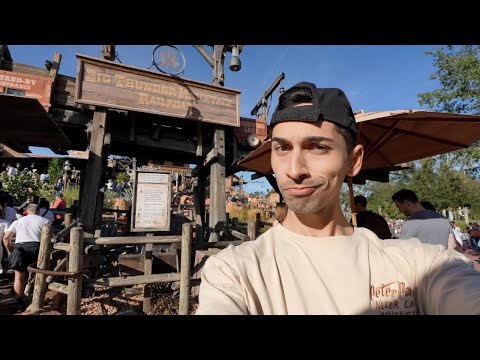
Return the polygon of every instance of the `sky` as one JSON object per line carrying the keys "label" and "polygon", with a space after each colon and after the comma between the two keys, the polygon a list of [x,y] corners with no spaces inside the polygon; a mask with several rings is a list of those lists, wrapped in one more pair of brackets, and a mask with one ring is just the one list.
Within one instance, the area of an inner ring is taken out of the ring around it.
{"label": "sky", "polygon": [[[437,45],[378,45],[374,46],[358,45],[245,45],[241,54],[241,70],[235,73],[228,69],[231,54],[227,55],[225,63],[225,87],[240,90],[240,116],[251,118],[250,112],[264,93],[281,73],[285,73],[285,79],[281,85],[286,89],[299,82],[306,81],[315,83],[317,87],[333,87],[340,88],[345,92],[351,103],[353,111],[382,111],[404,109],[427,109],[418,104],[418,93],[434,90],[440,86],[437,82],[429,79],[435,70],[433,65],[434,57],[425,53],[441,47]],[[55,52],[63,54],[59,73],[75,77],[77,65],[76,53],[101,57],[101,45],[8,45],[14,62],[43,67],[46,59],[52,60]],[[182,51],[186,59],[186,68],[181,77],[210,83],[212,76],[212,69],[192,45],[175,45]],[[152,64],[152,53],[156,45],[117,45],[116,50],[120,61],[125,64],[155,70]],[[251,172],[238,173],[249,182],[245,187],[246,192],[265,191],[271,189],[265,179],[250,181]],[[33,153],[54,155],[49,149],[30,147]],[[268,120],[276,105],[278,89],[273,94]],[[212,47],[205,46],[210,51]]]}

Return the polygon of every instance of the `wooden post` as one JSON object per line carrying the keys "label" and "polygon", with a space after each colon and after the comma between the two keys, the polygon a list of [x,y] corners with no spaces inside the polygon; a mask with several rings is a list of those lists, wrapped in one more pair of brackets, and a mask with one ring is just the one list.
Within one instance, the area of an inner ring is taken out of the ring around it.
{"label": "wooden post", "polygon": [[[68,269],[69,272],[76,272],[82,270],[83,266],[83,229],[80,227],[75,227],[71,229],[70,240],[70,245]],[[80,315],[80,310],[82,290],[82,274],[73,277],[69,277],[68,282],[67,315]]]}
{"label": "wooden post", "polygon": [[353,188],[352,177],[348,176],[349,195],[350,201],[351,210],[352,218],[352,224],[353,226],[357,226],[357,222],[355,209],[355,205],[353,192]]}
{"label": "wooden post", "polygon": [[[53,228],[52,224],[44,224],[42,228],[41,238],[37,263],[37,268],[44,270],[48,270],[50,263],[50,257],[53,244],[52,245],[51,239],[53,232]],[[33,295],[32,300],[32,309],[33,311],[42,309],[44,305],[44,302],[47,285],[46,280],[47,276],[43,274],[37,273],[35,276],[35,283]]]}
{"label": "wooden post", "polygon": [[199,174],[197,178],[197,184],[194,188],[194,202],[195,210],[196,216],[195,214],[196,232],[196,242],[204,242],[205,217],[205,177],[203,174]]}
{"label": "wooden post", "polygon": [[239,218],[235,217],[233,218],[232,219],[232,229],[234,230],[238,230],[238,219]]}
{"label": "wooden post", "polygon": [[113,61],[115,60],[115,49],[116,45],[103,45],[102,48],[102,55],[103,59]]}
{"label": "wooden post", "polygon": [[[66,228],[72,224],[73,220],[73,214],[71,213],[65,213],[64,219],[64,223],[65,227]],[[69,234],[66,234],[64,242],[69,242]]]}
{"label": "wooden post", "polygon": [[89,231],[93,230],[95,224],[96,206],[103,207],[103,204],[98,204],[98,197],[99,187],[102,176],[102,166],[103,150],[107,116],[107,108],[96,108],[94,114],[93,123],[90,141],[89,155],[86,172],[84,173],[89,175],[84,177],[85,179],[85,185],[82,196],[80,219],[81,224]]}
{"label": "wooden post", "polygon": [[[153,244],[148,242],[145,246],[144,263],[144,275],[152,275],[152,268],[153,254],[152,256]],[[144,297],[143,304],[143,313],[148,314],[151,309],[151,302],[152,286],[147,284],[148,285],[144,285],[143,292]],[[149,233],[145,235],[149,237],[154,235],[153,233]]]}
{"label": "wooden post", "polygon": [[184,223],[182,226],[182,236],[181,259],[180,282],[179,314],[180,315],[189,315],[189,297],[191,258],[192,234],[192,227],[190,223]]}
{"label": "wooden post", "polygon": [[256,231],[258,234],[261,228],[261,215],[258,211],[256,214],[256,221],[255,219],[256,227]]}
{"label": "wooden post", "polygon": [[214,131],[214,142],[213,147],[217,149],[218,153],[218,161],[211,165],[210,178],[210,195],[209,226],[212,230],[210,234],[209,242],[218,242],[218,234],[212,229],[215,229],[218,223],[225,221],[226,207],[226,200],[225,163],[225,130],[218,125]]}
{"label": "wooden post", "polygon": [[256,233],[257,235],[256,228],[256,223],[254,222],[248,222],[247,225],[247,234],[252,242],[254,240],[256,239]]}

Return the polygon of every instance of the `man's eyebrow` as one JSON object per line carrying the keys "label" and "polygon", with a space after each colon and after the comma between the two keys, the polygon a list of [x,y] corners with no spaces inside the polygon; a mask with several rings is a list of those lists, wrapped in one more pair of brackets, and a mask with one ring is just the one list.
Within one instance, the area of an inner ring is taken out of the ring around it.
{"label": "man's eyebrow", "polygon": [[[308,136],[304,138],[303,137],[302,141],[307,142],[333,142],[335,141],[331,138],[320,136]],[[289,140],[285,138],[278,137],[274,137],[273,136],[272,141],[275,141],[281,143],[289,142]]]}

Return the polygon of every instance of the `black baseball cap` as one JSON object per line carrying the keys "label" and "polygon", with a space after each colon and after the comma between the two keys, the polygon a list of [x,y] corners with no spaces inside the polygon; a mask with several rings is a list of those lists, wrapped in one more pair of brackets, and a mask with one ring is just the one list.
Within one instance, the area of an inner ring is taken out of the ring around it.
{"label": "black baseball cap", "polygon": [[[356,121],[350,103],[345,94],[341,89],[335,88],[317,88],[315,84],[308,82],[300,82],[293,86],[281,95],[277,106],[272,116],[270,123],[270,130],[278,123],[286,121],[292,121],[296,120],[300,121],[315,122],[321,120],[328,121],[345,128],[352,134],[355,140],[357,139]],[[282,97],[289,93],[293,88],[302,88],[309,89],[311,93],[313,101],[313,105],[296,106],[288,107],[280,110],[279,106],[282,102]]]}

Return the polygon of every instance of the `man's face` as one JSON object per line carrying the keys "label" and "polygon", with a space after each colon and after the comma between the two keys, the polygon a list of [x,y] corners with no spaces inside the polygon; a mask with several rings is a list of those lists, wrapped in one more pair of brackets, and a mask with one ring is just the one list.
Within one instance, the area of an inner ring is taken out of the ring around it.
{"label": "man's face", "polygon": [[271,165],[281,192],[289,209],[296,213],[305,214],[315,213],[324,208],[335,206],[339,201],[339,193],[344,178],[350,167],[350,162],[347,153],[347,146],[345,140],[332,123],[325,121],[318,123],[310,123],[297,121],[281,122],[275,126],[272,133],[272,146]]}
{"label": "man's face", "polygon": [[395,200],[395,204],[401,213],[402,213],[407,216],[411,216],[413,213],[410,208],[411,202],[404,200],[406,201],[401,201]]}

